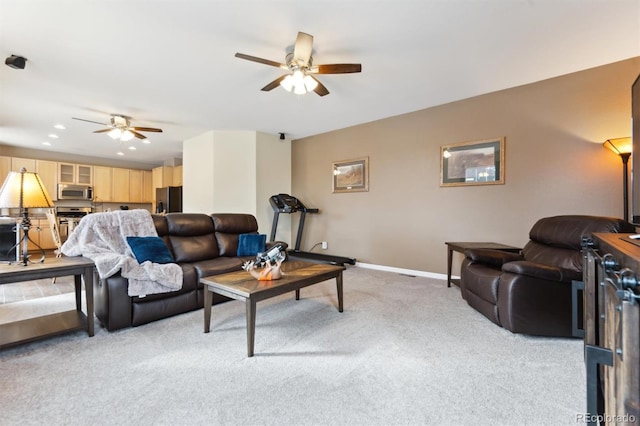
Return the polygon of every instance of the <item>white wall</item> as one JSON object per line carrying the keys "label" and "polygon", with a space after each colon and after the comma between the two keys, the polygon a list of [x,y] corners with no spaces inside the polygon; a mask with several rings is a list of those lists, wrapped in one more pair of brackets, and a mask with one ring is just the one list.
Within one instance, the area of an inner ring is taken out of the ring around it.
{"label": "white wall", "polygon": [[256,132],[250,131],[214,131],[214,147],[213,162],[209,166],[212,170],[214,177],[214,183],[212,195],[214,209],[210,212],[221,213],[243,213],[256,214]]}
{"label": "white wall", "polygon": [[[183,143],[183,211],[188,212],[215,213],[248,213],[256,216],[260,232],[270,236],[272,225],[273,211],[269,203],[269,196],[279,193],[291,193],[291,140],[280,140],[278,136],[252,131],[209,131]],[[279,222],[276,239],[291,243],[291,223],[289,215],[282,215]]]}
{"label": "white wall", "polygon": [[212,167],[214,155],[214,131],[209,131],[203,134],[187,140],[183,141],[183,211],[194,213],[210,213],[214,212],[214,203],[213,194],[214,182],[213,167]]}

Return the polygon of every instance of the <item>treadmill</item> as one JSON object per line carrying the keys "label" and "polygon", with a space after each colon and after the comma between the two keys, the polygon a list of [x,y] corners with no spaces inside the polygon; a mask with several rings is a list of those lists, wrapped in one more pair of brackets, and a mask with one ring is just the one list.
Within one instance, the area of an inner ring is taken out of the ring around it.
{"label": "treadmill", "polygon": [[320,212],[318,208],[308,208],[297,198],[287,194],[278,194],[270,197],[269,201],[274,211],[274,215],[270,237],[270,241],[274,241],[276,233],[280,213],[291,214],[299,212],[301,213],[296,239],[295,248],[287,252],[289,256],[296,258],[333,264],[343,266],[346,264],[355,265],[356,261],[354,258],[301,251],[300,246],[307,212],[313,214]]}

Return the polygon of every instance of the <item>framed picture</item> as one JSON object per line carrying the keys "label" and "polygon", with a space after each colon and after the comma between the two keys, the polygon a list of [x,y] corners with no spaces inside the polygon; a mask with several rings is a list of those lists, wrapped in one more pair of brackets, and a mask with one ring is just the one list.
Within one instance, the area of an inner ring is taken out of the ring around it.
{"label": "framed picture", "polygon": [[504,160],[505,144],[505,137],[495,138],[442,146],[440,154],[441,165],[440,186],[490,185],[495,184],[505,184],[505,164]]}
{"label": "framed picture", "polygon": [[334,193],[349,192],[355,192],[368,191],[368,176],[369,170],[368,157],[364,157],[355,159],[333,162],[332,174],[333,182],[332,188]]}

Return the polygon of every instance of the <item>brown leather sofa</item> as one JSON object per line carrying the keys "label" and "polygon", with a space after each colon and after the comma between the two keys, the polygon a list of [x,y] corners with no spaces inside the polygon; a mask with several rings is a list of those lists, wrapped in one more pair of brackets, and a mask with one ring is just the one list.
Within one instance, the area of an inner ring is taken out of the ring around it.
{"label": "brown leather sofa", "polygon": [[529,233],[530,240],[519,254],[483,249],[470,249],[465,251],[465,258],[462,263],[460,287],[462,296],[470,305],[492,321],[512,332],[534,335],[572,337],[571,281],[582,280],[583,260],[581,250],[582,237],[589,237],[594,232],[635,232],[635,227],[621,219],[591,216],[570,215],[544,218],[536,222]]}
{"label": "brown leather sofa", "polygon": [[[96,316],[102,325],[110,331],[143,324],[203,307],[203,287],[198,280],[202,277],[240,270],[242,263],[255,257],[237,257],[239,235],[245,233],[257,233],[258,225],[254,216],[249,214],[222,214],[170,213],[166,215],[151,215],[159,237],[163,239],[177,263],[181,266],[183,273],[183,285],[179,291],[148,295],[143,297],[129,297],[128,292],[128,280],[119,274],[103,279],[94,279],[94,307]],[[214,305],[231,299],[214,294]]]}

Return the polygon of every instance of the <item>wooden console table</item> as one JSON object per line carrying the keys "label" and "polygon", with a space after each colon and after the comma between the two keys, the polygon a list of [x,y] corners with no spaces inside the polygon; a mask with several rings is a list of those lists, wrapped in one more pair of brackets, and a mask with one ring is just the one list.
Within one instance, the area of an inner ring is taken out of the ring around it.
{"label": "wooden console table", "polygon": [[492,242],[446,242],[448,254],[447,275],[447,287],[451,287],[452,283],[459,286],[459,279],[451,279],[453,250],[462,253],[467,249],[492,249],[516,253],[520,252],[521,248]]}
{"label": "wooden console table", "polygon": [[588,424],[636,424],[640,418],[640,275],[640,247],[638,242],[629,238],[629,234],[605,233],[594,233],[584,257],[584,340],[587,388],[587,414],[585,418]]}
{"label": "wooden console table", "polygon": [[[20,263],[0,264],[0,285],[4,284],[74,275],[76,309],[0,325],[0,349],[18,344],[75,330],[86,329],[89,336],[94,336],[93,284],[94,262],[87,258],[81,257],[64,257],[60,258],[47,258],[44,263],[32,263],[25,267]],[[81,309],[81,292],[83,279],[85,286],[86,304],[87,312],[86,316]]]}

